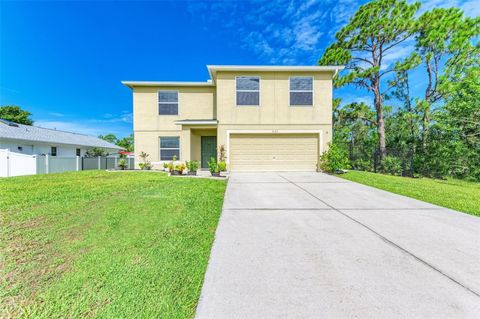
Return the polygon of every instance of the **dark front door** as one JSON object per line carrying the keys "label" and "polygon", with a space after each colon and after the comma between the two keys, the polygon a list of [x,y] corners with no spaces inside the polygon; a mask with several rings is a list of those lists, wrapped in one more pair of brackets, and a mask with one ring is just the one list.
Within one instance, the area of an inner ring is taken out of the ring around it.
{"label": "dark front door", "polygon": [[217,137],[215,136],[201,136],[201,168],[208,168],[208,164],[207,164],[210,160],[211,157],[215,158],[216,160],[217,156]]}

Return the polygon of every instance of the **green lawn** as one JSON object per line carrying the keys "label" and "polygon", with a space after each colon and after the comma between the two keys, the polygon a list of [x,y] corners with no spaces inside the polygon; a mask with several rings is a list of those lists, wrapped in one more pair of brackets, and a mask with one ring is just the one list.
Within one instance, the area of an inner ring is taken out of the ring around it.
{"label": "green lawn", "polygon": [[480,216],[480,183],[469,182],[451,179],[445,180],[439,180],[424,178],[410,178],[357,171],[348,171],[350,172],[338,176],[349,180],[410,197],[441,206],[464,212],[473,215]]}
{"label": "green lawn", "polygon": [[0,179],[0,317],[65,318],[193,318],[222,205],[226,181],[167,177],[164,173],[146,172],[122,172],[84,171],[79,172]]}

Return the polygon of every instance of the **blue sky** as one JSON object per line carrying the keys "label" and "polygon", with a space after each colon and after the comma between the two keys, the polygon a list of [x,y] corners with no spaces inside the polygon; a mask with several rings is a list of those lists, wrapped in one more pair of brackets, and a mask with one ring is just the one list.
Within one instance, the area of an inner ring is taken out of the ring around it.
{"label": "blue sky", "polygon": [[[208,79],[206,64],[242,64],[315,65],[326,47],[332,42],[334,34],[346,23],[362,2],[347,0],[310,1],[272,0],[268,1],[71,1],[36,2],[0,1],[0,105],[16,104],[30,111],[37,125],[95,135],[111,132],[121,137],[132,133],[132,100],[130,90],[120,84],[120,80],[157,80],[204,81]],[[422,10],[440,6],[459,6],[471,15],[480,15],[479,5],[473,0],[424,0]],[[334,93],[346,101],[370,101],[368,94],[352,88],[345,88]],[[391,54],[390,60],[404,56],[410,48],[408,43]]]}

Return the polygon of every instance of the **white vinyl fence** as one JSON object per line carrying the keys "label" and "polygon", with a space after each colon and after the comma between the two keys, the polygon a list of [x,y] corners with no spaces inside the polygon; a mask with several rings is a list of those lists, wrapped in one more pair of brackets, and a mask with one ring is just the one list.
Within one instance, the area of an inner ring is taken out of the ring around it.
{"label": "white vinyl fence", "polygon": [[[111,169],[117,167],[119,158],[113,157],[95,157],[91,158],[83,157],[54,157],[47,155],[43,156],[39,155],[28,155],[12,152],[7,149],[6,150],[0,149],[0,177],[41,174],[57,173],[69,171],[91,170],[102,169]],[[134,158],[127,158],[128,169],[134,169]]]}
{"label": "white vinyl fence", "polygon": [[25,175],[29,175],[36,174],[36,159],[35,155],[27,155],[19,153],[11,152],[7,149],[0,149],[0,177],[18,176]]}

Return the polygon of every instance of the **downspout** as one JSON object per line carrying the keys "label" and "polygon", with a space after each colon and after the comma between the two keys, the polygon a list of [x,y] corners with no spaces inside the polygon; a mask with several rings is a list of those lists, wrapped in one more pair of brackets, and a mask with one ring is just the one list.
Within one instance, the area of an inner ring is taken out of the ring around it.
{"label": "downspout", "polygon": [[334,75],[333,75],[332,79],[335,78],[338,73],[339,69],[335,69]]}

